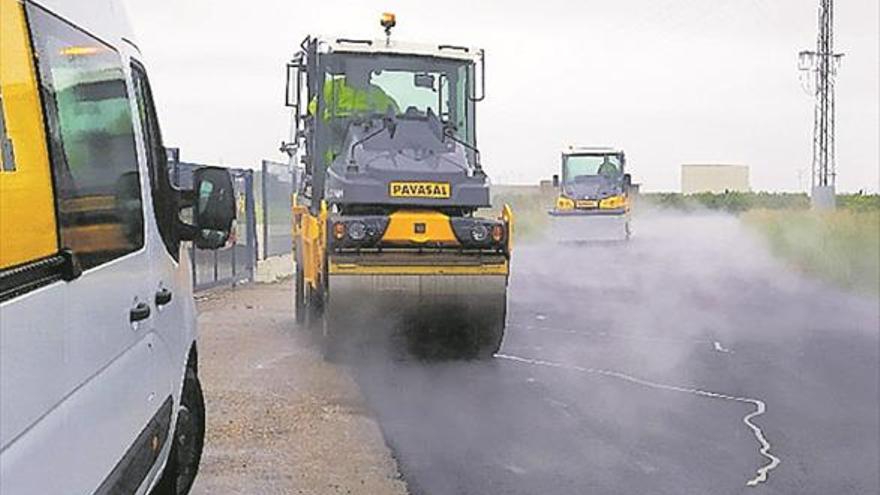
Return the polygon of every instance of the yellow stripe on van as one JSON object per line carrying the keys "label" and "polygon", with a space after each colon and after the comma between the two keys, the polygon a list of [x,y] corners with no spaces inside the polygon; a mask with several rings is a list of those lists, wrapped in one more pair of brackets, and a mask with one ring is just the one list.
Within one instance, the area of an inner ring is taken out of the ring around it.
{"label": "yellow stripe on van", "polygon": [[14,171],[0,171],[0,269],[17,265],[54,254],[58,251],[58,243],[49,158],[35,70],[23,5],[17,0],[0,0],[0,90],[7,134],[14,148],[15,166]]}

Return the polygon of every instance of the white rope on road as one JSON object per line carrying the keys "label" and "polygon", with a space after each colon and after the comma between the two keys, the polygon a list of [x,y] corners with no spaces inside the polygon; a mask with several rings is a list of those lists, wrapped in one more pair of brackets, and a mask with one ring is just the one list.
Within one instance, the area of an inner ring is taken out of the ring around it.
{"label": "white rope on road", "polygon": [[581,372],[616,378],[632,383],[655,389],[685,393],[704,397],[753,404],[756,409],[743,418],[743,422],[750,428],[761,447],[759,453],[770,461],[758,469],[756,476],[745,484],[753,487],[767,480],[769,471],[778,466],[781,462],[779,458],[770,453],[771,446],[760,427],[753,423],[752,419],[763,414],[767,410],[764,402],[758,399],[734,396],[692,388],[658,383],[635,377],[618,371],[571,365],[498,353],[494,357],[515,362]]}

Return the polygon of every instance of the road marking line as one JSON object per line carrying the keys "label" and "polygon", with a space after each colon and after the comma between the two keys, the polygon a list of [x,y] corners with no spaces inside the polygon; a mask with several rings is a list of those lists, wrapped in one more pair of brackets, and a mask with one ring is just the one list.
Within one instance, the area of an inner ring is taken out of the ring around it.
{"label": "road marking line", "polygon": [[494,354],[496,358],[522,363],[581,372],[616,378],[636,384],[655,389],[685,393],[710,398],[753,404],[756,410],[748,414],[743,418],[743,422],[751,429],[756,439],[761,446],[758,452],[770,462],[758,469],[756,477],[747,482],[746,486],[755,486],[767,480],[769,471],[778,466],[782,460],[770,453],[771,446],[760,427],[753,423],[752,419],[763,414],[767,410],[764,402],[758,399],[734,396],[692,388],[653,382],[612,370],[585,367],[548,361],[498,353]]}
{"label": "road marking line", "polygon": [[253,366],[254,369],[261,370],[273,366],[278,363],[295,355],[296,354],[292,352],[288,352],[273,357],[266,361],[258,363]]}
{"label": "road marking line", "polygon": [[724,347],[722,345],[719,341],[715,341],[713,345],[715,351],[723,353],[729,353],[733,352],[731,350]]}

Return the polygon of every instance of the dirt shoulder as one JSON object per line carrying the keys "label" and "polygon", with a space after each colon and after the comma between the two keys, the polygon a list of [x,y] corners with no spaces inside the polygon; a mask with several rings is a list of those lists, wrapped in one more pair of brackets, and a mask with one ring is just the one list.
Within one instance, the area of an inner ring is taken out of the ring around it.
{"label": "dirt shoulder", "polygon": [[207,404],[207,437],[201,468],[192,494],[252,493],[257,494],[406,494],[407,490],[375,421],[366,409],[357,386],[345,368],[324,362],[307,334],[297,328],[293,320],[290,282],[252,285],[212,293],[198,300],[200,336],[200,376]]}

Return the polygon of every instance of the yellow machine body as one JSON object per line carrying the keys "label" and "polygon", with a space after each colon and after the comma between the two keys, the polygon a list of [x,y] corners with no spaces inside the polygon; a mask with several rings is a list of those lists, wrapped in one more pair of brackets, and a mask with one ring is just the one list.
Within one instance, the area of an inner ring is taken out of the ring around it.
{"label": "yellow machine body", "polygon": [[[325,203],[316,214],[293,198],[293,231],[296,259],[299,264],[307,303],[320,306],[320,320],[324,332],[343,332],[356,338],[366,333],[375,333],[375,327],[426,327],[447,322],[459,331],[463,326],[474,342],[474,348],[497,350],[505,324],[513,218],[512,210],[505,204],[500,219],[505,227],[505,252],[490,253],[464,249],[453,231],[450,217],[440,211],[403,209],[388,214],[388,223],[380,242],[383,248],[361,251],[337,252],[330,248],[333,231]],[[313,308],[307,308],[311,318],[316,318]]]}

